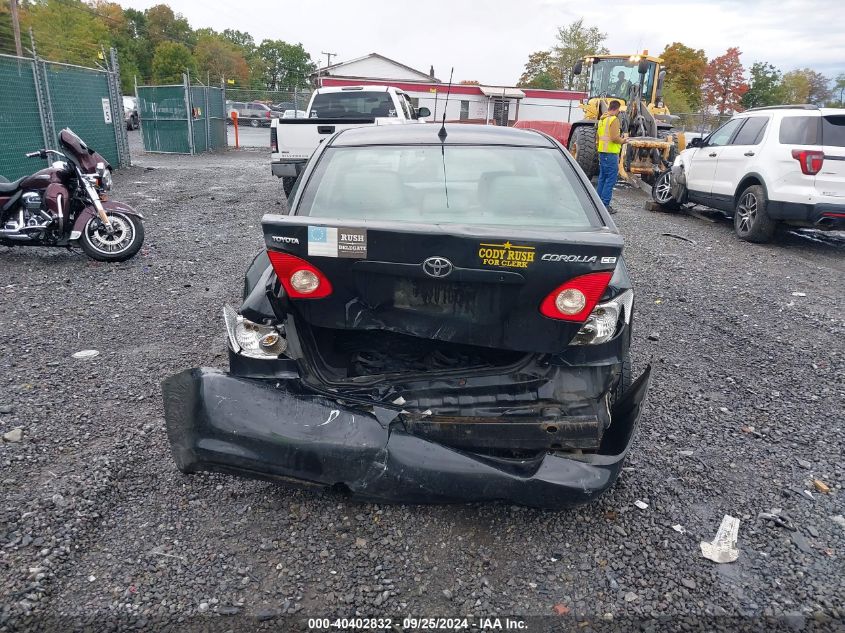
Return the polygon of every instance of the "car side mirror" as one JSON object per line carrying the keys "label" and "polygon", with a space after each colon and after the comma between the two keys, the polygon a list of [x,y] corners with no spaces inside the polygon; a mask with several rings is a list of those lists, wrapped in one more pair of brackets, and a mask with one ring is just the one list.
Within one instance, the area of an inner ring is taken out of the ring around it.
{"label": "car side mirror", "polygon": [[580,75],[583,69],[583,60],[579,59],[580,60],[577,60],[573,67],[572,71],[574,75]]}
{"label": "car side mirror", "polygon": [[416,113],[417,111],[417,117],[420,118],[427,117],[431,116],[431,112],[429,108],[425,107],[418,107]]}
{"label": "car side mirror", "polygon": [[690,141],[686,147],[693,148],[699,147],[703,146],[703,139],[699,137],[700,138],[695,138]]}
{"label": "car side mirror", "polygon": [[644,75],[648,72],[649,64],[648,59],[640,59],[638,66],[638,71],[640,75]]}

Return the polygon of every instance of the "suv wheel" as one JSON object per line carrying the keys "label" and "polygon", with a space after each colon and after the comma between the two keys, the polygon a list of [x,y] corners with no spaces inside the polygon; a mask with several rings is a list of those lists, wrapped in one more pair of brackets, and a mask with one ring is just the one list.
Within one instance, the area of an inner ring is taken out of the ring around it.
{"label": "suv wheel", "polygon": [[256,128],[260,126],[260,120],[257,118],[252,118],[250,121],[250,126],[254,128]]}
{"label": "suv wheel", "polygon": [[766,243],[772,240],[776,224],[766,213],[767,199],[763,187],[759,185],[752,185],[744,190],[738,197],[734,215],[734,225],[735,231],[739,238],[746,241],[757,243]]}
{"label": "suv wheel", "polygon": [[677,211],[680,207],[673,195],[672,190],[673,186],[671,169],[663,172],[659,175],[654,184],[652,190],[652,195],[653,199],[663,210],[672,211]]}

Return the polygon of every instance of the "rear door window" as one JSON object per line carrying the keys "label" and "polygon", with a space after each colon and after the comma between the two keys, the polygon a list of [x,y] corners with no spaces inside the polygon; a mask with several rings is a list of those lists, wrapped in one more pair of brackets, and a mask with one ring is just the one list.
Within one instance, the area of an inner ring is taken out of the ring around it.
{"label": "rear door window", "polygon": [[730,145],[757,145],[762,141],[763,135],[768,124],[769,118],[765,116],[756,116],[747,118],[745,123],[736,135]]}
{"label": "rear door window", "polygon": [[820,145],[821,117],[815,116],[787,116],[782,119],[779,131],[779,143],[784,144],[811,145]]}
{"label": "rear door window", "polygon": [[825,146],[836,147],[845,147],[845,115],[839,115],[835,116],[828,116],[822,117],[822,141]]}

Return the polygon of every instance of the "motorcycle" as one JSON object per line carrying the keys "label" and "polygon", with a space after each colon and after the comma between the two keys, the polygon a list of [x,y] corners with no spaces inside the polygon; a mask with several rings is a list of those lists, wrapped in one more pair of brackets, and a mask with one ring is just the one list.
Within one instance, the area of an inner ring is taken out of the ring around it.
{"label": "motorcycle", "polygon": [[26,154],[27,157],[44,159],[56,157],[51,166],[13,182],[0,177],[0,244],[10,246],[20,245],[70,247],[78,244],[88,256],[97,261],[116,262],[131,259],[140,249],[144,239],[143,216],[128,205],[107,199],[107,194],[112,188],[111,167],[103,156],[87,146],[83,140],[67,127],[59,133],[59,143],[63,151],[44,149]]}

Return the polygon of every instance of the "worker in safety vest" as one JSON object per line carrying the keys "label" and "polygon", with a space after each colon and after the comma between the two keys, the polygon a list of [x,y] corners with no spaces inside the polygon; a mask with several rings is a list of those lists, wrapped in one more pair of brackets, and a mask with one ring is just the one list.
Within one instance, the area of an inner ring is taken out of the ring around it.
{"label": "worker in safety vest", "polygon": [[599,176],[596,188],[600,198],[610,213],[615,213],[610,204],[614,186],[617,180],[619,157],[623,145],[628,140],[621,136],[618,116],[621,103],[617,100],[611,100],[608,107],[608,111],[601,117],[598,123],[598,130]]}

